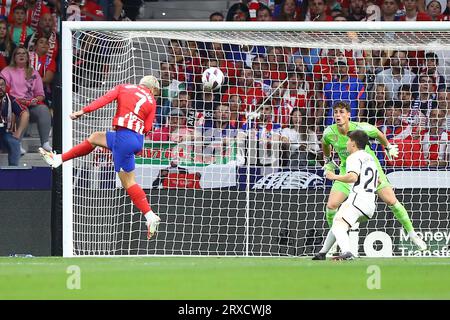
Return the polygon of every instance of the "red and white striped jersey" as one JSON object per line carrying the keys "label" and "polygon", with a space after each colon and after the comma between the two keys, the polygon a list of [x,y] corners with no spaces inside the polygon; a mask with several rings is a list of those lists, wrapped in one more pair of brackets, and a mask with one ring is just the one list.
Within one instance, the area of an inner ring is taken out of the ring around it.
{"label": "red and white striped jersey", "polygon": [[11,10],[16,4],[20,0],[0,0],[0,16],[3,16],[8,17]]}
{"label": "red and white striped jersey", "polygon": [[431,135],[428,129],[422,132],[422,145],[425,156],[426,159],[434,161],[439,160],[448,160],[448,155],[450,151],[448,147],[449,133],[444,129],[442,128],[438,130],[437,135]]}
{"label": "red and white striped jersey", "polygon": [[141,134],[145,134],[151,130],[152,128],[156,110],[156,102],[154,96],[147,87],[127,84],[117,86],[82,109],[86,113],[94,111],[116,100],[117,100],[117,106],[116,113],[113,120],[113,127],[115,128],[119,127],[129,129]]}

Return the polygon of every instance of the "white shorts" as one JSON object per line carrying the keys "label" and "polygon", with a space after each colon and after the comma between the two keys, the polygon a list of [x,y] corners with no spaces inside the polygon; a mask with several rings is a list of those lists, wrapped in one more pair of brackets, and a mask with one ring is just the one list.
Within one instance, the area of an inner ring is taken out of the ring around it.
{"label": "white shorts", "polygon": [[354,227],[355,223],[365,221],[369,219],[373,216],[376,207],[374,194],[359,194],[351,193],[348,198],[341,206],[337,212],[336,217],[340,217],[349,224],[350,227]]}

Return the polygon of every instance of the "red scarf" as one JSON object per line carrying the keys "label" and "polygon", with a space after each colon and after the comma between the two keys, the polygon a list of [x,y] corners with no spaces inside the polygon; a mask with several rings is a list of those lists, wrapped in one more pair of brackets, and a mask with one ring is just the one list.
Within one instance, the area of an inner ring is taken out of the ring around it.
{"label": "red scarf", "polygon": [[[23,23],[22,26],[22,30],[19,41],[20,45],[23,45],[25,43],[27,36],[27,27],[26,23]],[[14,29],[17,27],[13,26],[10,29],[10,33],[11,39],[13,39]]]}
{"label": "red scarf", "polygon": [[29,8],[27,12],[27,21],[34,32],[35,31],[37,30],[41,14],[42,8],[42,4],[43,6],[42,0],[37,0],[37,1],[33,10],[33,8]]}

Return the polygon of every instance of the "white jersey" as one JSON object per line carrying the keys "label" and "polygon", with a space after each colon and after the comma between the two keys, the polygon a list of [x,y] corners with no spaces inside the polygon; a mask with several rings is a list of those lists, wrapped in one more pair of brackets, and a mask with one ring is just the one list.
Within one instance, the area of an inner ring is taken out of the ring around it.
{"label": "white jersey", "polygon": [[351,193],[362,194],[368,195],[376,192],[378,184],[378,171],[376,163],[374,159],[370,154],[363,150],[358,150],[360,151],[355,152],[348,157],[346,163],[346,173],[353,172],[358,175],[358,179],[354,184],[350,184],[351,188]]}
{"label": "white jersey", "polygon": [[378,170],[374,158],[369,154],[363,150],[359,150],[348,157],[346,163],[346,173],[353,172],[358,175],[358,180],[354,183],[350,185],[351,190],[348,198],[339,209],[338,213],[351,227],[363,217],[369,219],[373,216],[376,207],[375,200],[375,194],[378,184]]}

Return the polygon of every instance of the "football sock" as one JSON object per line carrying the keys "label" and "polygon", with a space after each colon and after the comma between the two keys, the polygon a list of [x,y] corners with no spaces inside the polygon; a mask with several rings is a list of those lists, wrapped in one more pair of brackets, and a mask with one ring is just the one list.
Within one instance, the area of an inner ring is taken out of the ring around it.
{"label": "football sock", "polygon": [[145,193],[143,189],[137,184],[134,184],[134,185],[130,187],[126,190],[132,201],[135,206],[143,213],[147,213],[152,210],[151,209]]}
{"label": "football sock", "polygon": [[92,146],[90,142],[86,140],[81,143],[73,147],[73,148],[66,152],[62,154],[62,161],[64,162],[68,160],[86,155],[93,151],[95,148],[95,146]]}
{"label": "football sock", "polygon": [[398,201],[392,206],[389,206],[395,217],[402,225],[408,233],[415,230],[413,229],[412,223],[406,210],[402,204]]}
{"label": "football sock", "polygon": [[326,209],[326,219],[328,224],[331,229],[332,226],[334,217],[336,214],[337,210],[335,209],[329,209],[327,206]]}
{"label": "football sock", "polygon": [[350,240],[347,232],[348,230],[348,226],[344,223],[346,222],[338,221],[340,222],[335,222],[331,230],[336,238],[336,240],[340,248],[342,253],[350,252]]}
{"label": "football sock", "polygon": [[336,239],[332,231],[330,229],[325,240],[322,249],[318,252],[321,253],[328,253],[328,252],[331,248],[332,247],[336,240]]}

